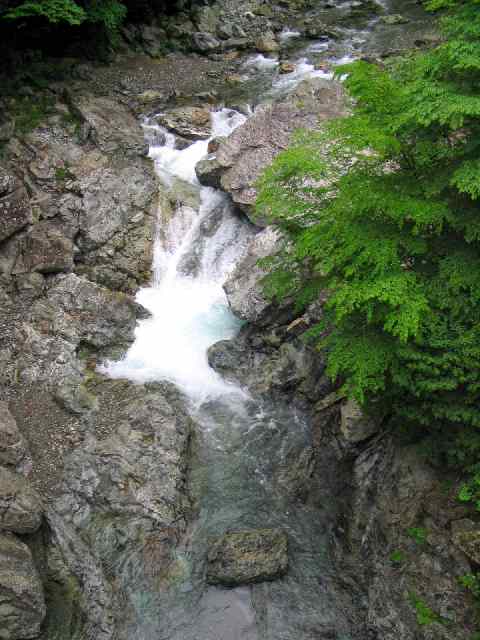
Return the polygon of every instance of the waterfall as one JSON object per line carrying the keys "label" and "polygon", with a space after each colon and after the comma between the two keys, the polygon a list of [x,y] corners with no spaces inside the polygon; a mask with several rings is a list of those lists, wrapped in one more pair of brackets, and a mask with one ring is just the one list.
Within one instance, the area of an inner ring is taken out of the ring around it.
{"label": "waterfall", "polygon": [[[222,286],[231,271],[245,252],[254,232],[253,227],[234,213],[226,194],[208,187],[201,187],[196,177],[195,164],[207,154],[209,140],[198,141],[181,150],[175,148],[175,137],[157,126],[157,139],[163,143],[152,146],[150,152],[160,179],[165,187],[170,187],[174,179],[180,179],[188,183],[198,192],[200,205],[197,209],[180,205],[167,222],[159,210],[159,227],[155,241],[152,285],[140,290],[136,298],[151,314],[150,318],[140,322],[135,334],[135,342],[121,361],[106,363],[101,369],[113,378],[125,377],[138,382],[144,382],[165,379],[175,383],[190,397],[198,400],[233,392],[234,388],[209,367],[206,356],[208,347],[220,340],[233,338],[242,324],[230,311]],[[229,134],[246,120],[245,116],[233,110],[223,109],[212,113],[212,137]]]}

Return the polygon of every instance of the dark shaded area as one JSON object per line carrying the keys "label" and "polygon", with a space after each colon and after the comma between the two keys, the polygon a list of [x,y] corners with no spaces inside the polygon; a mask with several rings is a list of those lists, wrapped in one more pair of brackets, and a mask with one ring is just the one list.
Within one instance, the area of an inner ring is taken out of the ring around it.
{"label": "dark shaded area", "polygon": [[[47,19],[39,17],[31,17],[7,21],[3,16],[5,12],[22,4],[23,0],[0,0],[0,53],[3,71],[10,74],[17,70],[19,65],[27,64],[42,57],[75,57],[104,60],[108,58],[112,48],[112,44],[102,24],[98,23],[85,22],[77,26],[71,26],[64,22],[56,24],[49,23]],[[187,11],[195,4],[208,4],[204,1],[188,0],[122,0],[127,9],[126,23],[148,23],[182,11]],[[77,4],[82,5],[81,0]]]}

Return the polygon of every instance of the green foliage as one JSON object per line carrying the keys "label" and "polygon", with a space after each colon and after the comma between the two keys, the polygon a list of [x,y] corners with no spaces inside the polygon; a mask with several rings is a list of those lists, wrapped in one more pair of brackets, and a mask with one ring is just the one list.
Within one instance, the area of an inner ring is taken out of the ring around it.
{"label": "green foliage", "polygon": [[51,24],[65,23],[71,26],[77,26],[83,23],[92,23],[101,25],[110,40],[115,40],[119,28],[127,14],[127,8],[124,3],[118,0],[73,0],[29,0],[4,13],[2,17],[9,20],[33,17],[43,17]]}
{"label": "green foliage", "polygon": [[418,527],[412,527],[407,530],[408,535],[419,545],[425,545],[427,537],[427,533],[426,529]]}
{"label": "green foliage", "polygon": [[458,579],[460,584],[466,589],[471,592],[475,599],[480,599],[480,574],[467,574],[462,576]]}
{"label": "green foliage", "polygon": [[53,110],[54,100],[51,96],[43,94],[39,94],[32,96],[25,96],[15,98],[11,106],[11,114],[14,118],[15,122],[15,129],[16,133],[21,135],[29,132],[38,127]]}
{"label": "green foliage", "polygon": [[42,17],[55,24],[60,22],[64,22],[70,25],[80,25],[86,18],[86,14],[83,8],[78,5],[74,0],[28,0],[20,5],[6,12],[3,17],[7,19],[13,20],[30,17]]}
{"label": "green foliage", "polygon": [[391,553],[390,557],[390,561],[394,564],[400,565],[404,563],[406,559],[405,554],[400,550],[396,550]]}
{"label": "green foliage", "polygon": [[431,609],[426,603],[413,592],[409,594],[410,603],[414,606],[416,612],[416,616],[417,622],[420,626],[427,626],[436,623],[445,624],[445,620]]}
{"label": "green foliage", "polygon": [[308,333],[326,353],[329,377],[342,383],[342,391],[368,409],[392,417],[392,423],[423,425],[436,433],[449,434],[454,446],[449,461],[465,466],[472,463],[470,452],[479,450],[480,404],[480,90],[480,14],[478,0],[432,3],[437,7],[451,7],[441,21],[446,39],[435,49],[401,60],[387,70],[361,61],[339,69],[338,74],[348,74],[345,86],[356,102],[352,115],[327,124],[322,131],[300,134],[293,146],[278,157],[259,183],[258,213],[272,219],[282,231],[286,241],[279,255],[264,263],[270,271],[265,290],[274,298],[294,297],[300,310],[319,297],[320,292],[327,296],[323,320]]}

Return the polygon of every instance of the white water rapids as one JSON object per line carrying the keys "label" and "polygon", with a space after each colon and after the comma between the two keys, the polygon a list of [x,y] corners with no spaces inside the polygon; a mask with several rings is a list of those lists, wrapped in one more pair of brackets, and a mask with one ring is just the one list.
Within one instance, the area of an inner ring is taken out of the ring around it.
{"label": "white water rapids", "polygon": [[[157,172],[163,184],[168,188],[176,178],[183,180],[199,192],[200,206],[196,209],[186,206],[179,206],[169,220],[165,220],[165,212],[160,211],[159,226],[155,243],[152,285],[137,292],[137,301],[151,313],[151,317],[140,322],[136,330],[135,341],[122,361],[106,363],[101,369],[112,377],[130,379],[139,383],[165,379],[177,384],[189,397],[198,400],[227,393],[233,389],[207,363],[207,348],[215,342],[234,337],[241,323],[230,311],[222,285],[246,249],[253,232],[251,226],[233,213],[226,195],[212,188],[200,186],[195,174],[195,164],[207,154],[208,140],[195,142],[183,150],[175,149],[175,136],[159,130],[164,139],[164,145],[151,147],[150,156],[154,159]],[[212,137],[229,134],[245,121],[246,117],[230,108],[212,112]]]}

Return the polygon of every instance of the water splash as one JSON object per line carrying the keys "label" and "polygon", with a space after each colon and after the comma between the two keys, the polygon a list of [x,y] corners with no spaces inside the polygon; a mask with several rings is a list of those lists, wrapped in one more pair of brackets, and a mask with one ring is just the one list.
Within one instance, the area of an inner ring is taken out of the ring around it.
{"label": "water splash", "polygon": [[[230,311],[222,285],[247,248],[248,243],[254,232],[252,227],[235,215],[225,194],[210,188],[200,186],[195,174],[195,165],[207,152],[209,140],[198,141],[181,150],[175,148],[175,137],[159,127],[146,126],[163,144],[152,147],[150,153],[161,181],[170,187],[174,178],[179,178],[195,186],[199,193],[200,203],[198,210],[183,206],[179,208],[166,224],[160,210],[161,230],[155,242],[152,286],[139,290],[136,300],[151,312],[151,317],[140,322],[136,330],[134,343],[121,361],[105,363],[100,370],[115,378],[127,378],[139,383],[165,379],[175,383],[193,399],[201,402],[207,398],[238,392],[234,386],[226,382],[208,366],[207,350],[214,342],[234,337],[242,324]],[[245,116],[233,110],[225,109],[212,113],[212,137],[229,134],[246,120]]]}

